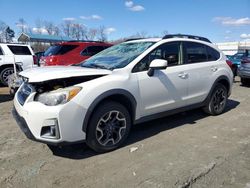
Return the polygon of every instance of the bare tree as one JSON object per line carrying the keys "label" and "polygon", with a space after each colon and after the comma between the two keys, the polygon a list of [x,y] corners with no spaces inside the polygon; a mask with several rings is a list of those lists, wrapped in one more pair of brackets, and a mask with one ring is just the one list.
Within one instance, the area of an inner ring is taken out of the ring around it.
{"label": "bare tree", "polygon": [[49,35],[54,35],[56,32],[55,33],[56,27],[53,23],[53,22],[48,21],[44,21],[44,28],[47,32]]}
{"label": "bare tree", "polygon": [[163,36],[168,35],[170,33],[166,30],[165,29],[162,33]]}
{"label": "bare tree", "polygon": [[91,28],[88,30],[87,37],[86,39],[89,40],[94,40],[96,38],[98,31],[97,29]]}
{"label": "bare tree", "polygon": [[19,18],[18,22],[16,24],[17,27],[20,28],[21,32],[27,32],[28,31],[28,27],[26,22],[23,18]]}
{"label": "bare tree", "polygon": [[103,26],[100,26],[97,32],[98,37],[96,38],[99,40],[105,42],[103,41],[107,41],[107,34],[105,33],[105,29],[107,29]]}
{"label": "bare tree", "polygon": [[79,37],[83,40],[87,40],[87,33],[88,35],[87,31],[87,27],[84,25],[82,25],[80,32],[80,36],[82,37]]}
{"label": "bare tree", "polygon": [[83,32],[84,34],[84,29],[82,25],[83,24],[76,23],[74,24],[73,25],[71,30],[71,34],[72,38],[75,38],[77,40],[83,39],[82,36]]}
{"label": "bare tree", "polygon": [[69,20],[65,20],[63,24],[62,25],[62,29],[65,35],[69,37],[71,37],[71,28],[73,24],[73,21]]}
{"label": "bare tree", "polygon": [[147,36],[147,32],[145,31],[140,31],[142,32],[137,32],[134,36],[137,38],[146,38]]}
{"label": "bare tree", "polygon": [[4,22],[0,20],[0,42],[4,42],[5,38],[5,31],[7,27],[7,26]]}
{"label": "bare tree", "polygon": [[40,34],[42,34],[43,21],[39,18],[35,21],[36,28],[37,28],[36,32]]}
{"label": "bare tree", "polygon": [[58,26],[54,26],[53,33],[53,35],[59,36],[61,32],[60,27]]}

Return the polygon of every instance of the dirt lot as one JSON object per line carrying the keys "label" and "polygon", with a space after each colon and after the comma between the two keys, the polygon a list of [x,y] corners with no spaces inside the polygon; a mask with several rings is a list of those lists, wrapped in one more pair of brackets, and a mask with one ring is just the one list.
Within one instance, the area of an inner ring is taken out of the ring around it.
{"label": "dirt lot", "polygon": [[207,116],[199,110],[179,114],[140,125],[134,127],[125,146],[113,152],[99,155],[93,152],[84,145],[77,145],[60,148],[50,148],[46,145],[28,140],[16,124],[11,115],[11,110],[13,103],[7,94],[7,88],[0,88],[0,187],[105,187],[195,187],[205,187],[250,188],[250,87],[241,87],[240,82],[236,82],[225,113],[217,117]]}

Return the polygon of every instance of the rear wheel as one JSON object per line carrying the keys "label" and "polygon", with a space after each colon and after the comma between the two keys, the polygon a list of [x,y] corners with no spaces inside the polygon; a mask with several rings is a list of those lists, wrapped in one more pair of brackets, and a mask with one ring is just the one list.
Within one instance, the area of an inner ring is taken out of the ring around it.
{"label": "rear wheel", "polygon": [[14,68],[12,67],[7,67],[3,69],[0,74],[0,80],[3,85],[6,86],[8,85],[8,76],[14,73]]}
{"label": "rear wheel", "polygon": [[212,94],[208,103],[204,108],[204,111],[209,114],[212,115],[218,115],[222,113],[225,109],[227,101],[228,96],[228,92],[225,86],[219,83],[218,83],[214,89]]}
{"label": "rear wheel", "polygon": [[105,152],[113,150],[119,147],[126,139],[129,133],[131,125],[131,120],[130,115],[127,109],[122,105],[116,102],[105,102],[100,105],[95,111],[90,121],[87,132],[87,137],[86,142],[89,147],[98,152]]}

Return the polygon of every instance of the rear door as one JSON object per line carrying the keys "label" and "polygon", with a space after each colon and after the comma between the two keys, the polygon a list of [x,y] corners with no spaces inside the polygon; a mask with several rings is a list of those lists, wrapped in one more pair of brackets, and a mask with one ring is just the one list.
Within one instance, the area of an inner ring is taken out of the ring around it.
{"label": "rear door", "polygon": [[216,74],[216,72],[218,69],[218,61],[217,61],[220,57],[220,53],[218,52],[214,49],[204,44],[196,42],[183,42],[184,46],[184,66],[188,66],[187,72],[189,79],[188,86],[187,105],[195,104],[201,102],[203,102],[207,96],[211,88],[214,76],[212,75]]}

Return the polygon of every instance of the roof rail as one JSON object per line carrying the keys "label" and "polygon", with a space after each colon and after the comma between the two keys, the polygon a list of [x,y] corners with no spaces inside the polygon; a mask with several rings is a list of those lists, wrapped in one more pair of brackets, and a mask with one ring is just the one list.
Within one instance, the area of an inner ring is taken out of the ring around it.
{"label": "roof rail", "polygon": [[196,36],[192,35],[178,34],[167,34],[169,35],[165,35],[163,38],[163,39],[176,38],[186,38],[199,40],[211,43],[212,42],[208,39],[204,37]]}
{"label": "roof rail", "polygon": [[105,43],[103,41],[99,41],[85,40],[72,40],[68,41],[63,41],[66,42],[94,42]]}
{"label": "roof rail", "polygon": [[126,39],[125,42],[136,40],[144,39],[146,38],[128,38],[130,39]]}

